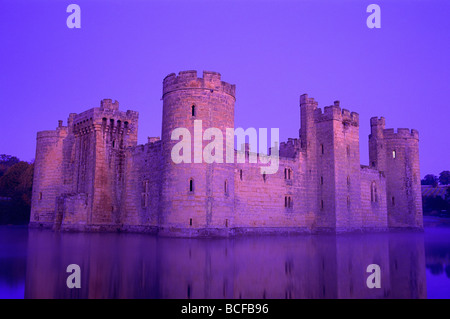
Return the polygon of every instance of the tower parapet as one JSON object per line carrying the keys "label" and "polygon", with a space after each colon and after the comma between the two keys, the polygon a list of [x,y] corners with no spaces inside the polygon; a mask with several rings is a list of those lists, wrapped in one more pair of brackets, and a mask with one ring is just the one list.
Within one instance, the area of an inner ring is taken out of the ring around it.
{"label": "tower parapet", "polygon": [[119,102],[117,101],[112,102],[112,99],[103,99],[101,102],[101,107],[100,105],[101,110],[118,110],[119,108]]}
{"label": "tower parapet", "polygon": [[319,122],[333,120],[339,121],[348,124],[355,126],[359,126],[359,114],[355,112],[351,112],[346,109],[342,109],[339,105],[339,101],[335,101],[334,104],[335,105],[324,107],[323,114],[321,109],[319,108],[316,109],[315,112],[316,121]]}
{"label": "tower parapet", "polygon": [[385,118],[383,117],[377,118],[379,117],[373,117],[370,119],[371,135],[372,136],[380,136],[382,135],[385,128]]}
{"label": "tower parapet", "polygon": [[232,95],[235,99],[235,85],[230,84],[221,80],[221,74],[216,72],[207,71],[203,71],[203,78],[197,78],[197,71],[192,70],[190,71],[183,71],[179,72],[178,76],[174,73],[169,74],[163,81],[163,97],[167,94],[174,91],[185,89],[208,89],[212,91],[220,91],[227,94]]}
{"label": "tower parapet", "polygon": [[280,157],[285,157],[294,158],[299,150],[300,148],[300,143],[299,139],[288,138],[288,142],[282,142],[280,143],[279,154]]}
{"label": "tower parapet", "polygon": [[419,135],[418,131],[414,129],[402,128],[398,128],[396,133],[393,128],[389,128],[391,129],[384,129],[383,134],[385,139],[391,139],[406,138],[410,138],[418,140],[419,139]]}
{"label": "tower parapet", "polygon": [[300,106],[305,105],[318,106],[318,102],[313,98],[308,97],[308,94],[305,93],[300,96]]}

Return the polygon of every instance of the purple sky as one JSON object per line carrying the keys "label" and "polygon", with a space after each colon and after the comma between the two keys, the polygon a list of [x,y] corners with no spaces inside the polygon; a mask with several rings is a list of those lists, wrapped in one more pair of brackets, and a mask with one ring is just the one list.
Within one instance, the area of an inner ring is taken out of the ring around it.
{"label": "purple sky", "polygon": [[[420,130],[421,175],[450,170],[450,1],[292,1],[186,1],[97,1],[93,0],[47,1],[0,0],[0,102],[2,123],[0,127],[0,153],[13,154],[24,160],[34,159],[36,132],[55,128],[59,119],[66,120],[70,112],[80,112],[99,105],[101,98],[118,99],[122,110],[131,109],[140,112],[139,143],[145,143],[147,136],[160,136],[162,108],[162,80],[167,74],[184,70],[208,70],[220,72],[223,80],[236,84],[236,96],[235,127],[279,127],[281,140],[297,136],[300,125],[299,110],[299,96],[305,92],[316,99],[322,108],[340,99],[342,107],[360,114],[361,163],[368,164],[368,149],[369,119],[373,116],[385,116],[387,128],[405,127]],[[375,2],[381,6],[381,29],[369,29],[366,25],[366,6]],[[81,29],[69,29],[66,25],[66,8],[71,2],[81,6]]]}

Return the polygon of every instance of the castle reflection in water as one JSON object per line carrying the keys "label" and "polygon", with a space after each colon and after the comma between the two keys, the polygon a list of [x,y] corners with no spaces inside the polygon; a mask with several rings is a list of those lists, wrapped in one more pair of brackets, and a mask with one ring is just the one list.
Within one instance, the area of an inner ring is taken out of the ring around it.
{"label": "castle reflection in water", "polygon": [[[352,235],[332,235],[285,237],[249,237],[215,240],[163,238],[130,234],[88,234],[56,233],[48,231],[29,230],[25,288],[25,298],[334,298],[427,298],[423,233],[404,233]],[[66,285],[66,267],[70,264],[78,264],[81,268],[81,289],[68,289]],[[369,289],[366,285],[367,274],[366,269],[369,264],[378,264],[381,268],[381,289]]]}

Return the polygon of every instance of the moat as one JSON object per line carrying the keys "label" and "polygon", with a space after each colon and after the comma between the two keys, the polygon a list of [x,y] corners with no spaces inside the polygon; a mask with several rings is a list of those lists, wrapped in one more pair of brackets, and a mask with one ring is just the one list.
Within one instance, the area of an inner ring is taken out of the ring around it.
{"label": "moat", "polygon": [[[424,233],[399,232],[393,233],[333,235],[275,236],[256,236],[227,239],[195,239],[163,238],[140,234],[108,233],[63,233],[9,226],[0,226],[0,298],[283,298],[450,298],[450,227],[426,227]],[[379,264],[381,271],[381,289],[369,289],[366,285],[367,274],[366,267],[372,263]],[[81,289],[68,289],[66,285],[67,274],[66,267],[70,264],[78,264],[81,269]]]}

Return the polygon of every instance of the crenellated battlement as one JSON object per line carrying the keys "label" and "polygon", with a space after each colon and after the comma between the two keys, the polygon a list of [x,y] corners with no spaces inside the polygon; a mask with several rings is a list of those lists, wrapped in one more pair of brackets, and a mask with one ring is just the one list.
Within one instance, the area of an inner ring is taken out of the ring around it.
{"label": "crenellated battlement", "polygon": [[318,108],[318,102],[314,98],[310,98],[307,94],[302,94],[300,97],[300,106],[312,106],[314,110],[314,119],[318,122],[333,120],[341,121],[345,123],[351,124],[355,126],[359,126],[359,114],[340,107],[340,101],[338,100],[334,101],[333,105],[324,107],[324,109]]}
{"label": "crenellated battlement", "polygon": [[385,129],[383,130],[383,134],[385,139],[399,139],[404,138],[419,139],[419,134],[417,130],[415,129],[402,128],[398,128],[396,132],[393,128],[388,128],[390,129]]}
{"label": "crenellated battlement", "polygon": [[100,105],[100,109],[105,110],[118,110],[119,108],[119,102],[115,100],[113,103],[112,99],[102,99]]}
{"label": "crenellated battlement", "polygon": [[300,147],[300,140],[296,138],[288,138],[288,142],[282,142],[280,143],[279,154],[280,157],[286,157],[290,158],[295,157],[296,152]]}
{"label": "crenellated battlement", "polygon": [[118,108],[119,102],[109,103],[112,99],[105,99],[101,101],[101,106],[92,108],[79,114],[73,113],[70,114],[68,122],[72,122],[76,125],[85,122],[90,121],[94,124],[101,124],[104,117],[105,118],[114,118],[120,121],[135,121],[138,119],[139,113],[136,111],[129,110],[125,111],[120,111]]}
{"label": "crenellated battlement", "polygon": [[341,109],[339,101],[335,101],[333,105],[324,107],[323,112],[321,108],[317,108],[315,111],[315,118],[317,122],[327,121],[334,120],[342,122],[346,124],[350,124],[354,126],[359,126],[359,114],[355,112],[351,112],[346,109]]}
{"label": "crenellated battlement", "polygon": [[70,113],[68,120],[68,125],[70,129],[76,136],[89,134],[95,131],[100,130],[123,133],[129,135],[137,135],[137,125],[139,113],[131,110],[123,111],[118,110],[119,102],[117,101],[112,102],[112,99],[103,99],[100,103],[100,107],[95,107],[78,114],[76,113]]}
{"label": "crenellated battlement", "polygon": [[370,122],[371,128],[377,126],[382,128],[383,130],[385,127],[385,118],[383,117],[377,118],[379,117],[372,117],[370,120]]}
{"label": "crenellated battlement", "polygon": [[141,154],[151,153],[157,151],[161,151],[161,141],[162,140],[158,139],[151,142],[149,141],[148,143],[137,145],[129,148],[129,151],[136,155]]}
{"label": "crenellated battlement", "polygon": [[217,72],[207,71],[203,71],[203,77],[199,78],[197,75],[197,71],[193,70],[188,71],[180,71],[177,76],[174,72],[165,77],[163,81],[163,96],[171,92],[179,90],[192,89],[200,89],[209,90],[212,92],[217,91],[225,93],[235,97],[235,85],[230,84],[221,80],[221,74]]}
{"label": "crenellated battlement", "polygon": [[370,120],[371,129],[371,133],[369,137],[371,137],[374,133],[378,132],[380,135],[382,131],[382,136],[389,139],[402,138],[409,138],[418,139],[419,135],[418,131],[414,129],[402,128],[398,128],[396,131],[394,128],[390,128],[386,129],[385,126],[385,118],[383,117],[377,118],[379,117],[372,117]]}
{"label": "crenellated battlement", "polygon": [[151,144],[155,143],[159,141],[160,141],[160,137],[148,137],[148,143]]}
{"label": "crenellated battlement", "polygon": [[302,94],[300,97],[300,105],[309,105],[317,107],[318,106],[318,102],[313,98],[312,97],[310,98],[309,99],[308,94]]}
{"label": "crenellated battlement", "polygon": [[56,139],[61,137],[65,137],[67,134],[67,127],[62,127],[61,129],[49,130],[48,130],[37,132],[37,139],[48,138],[54,138]]}
{"label": "crenellated battlement", "polygon": [[288,138],[288,141],[284,142],[282,142],[281,141],[280,146],[283,145],[287,147],[289,146],[291,147],[295,145],[297,143],[298,139],[296,138]]}

